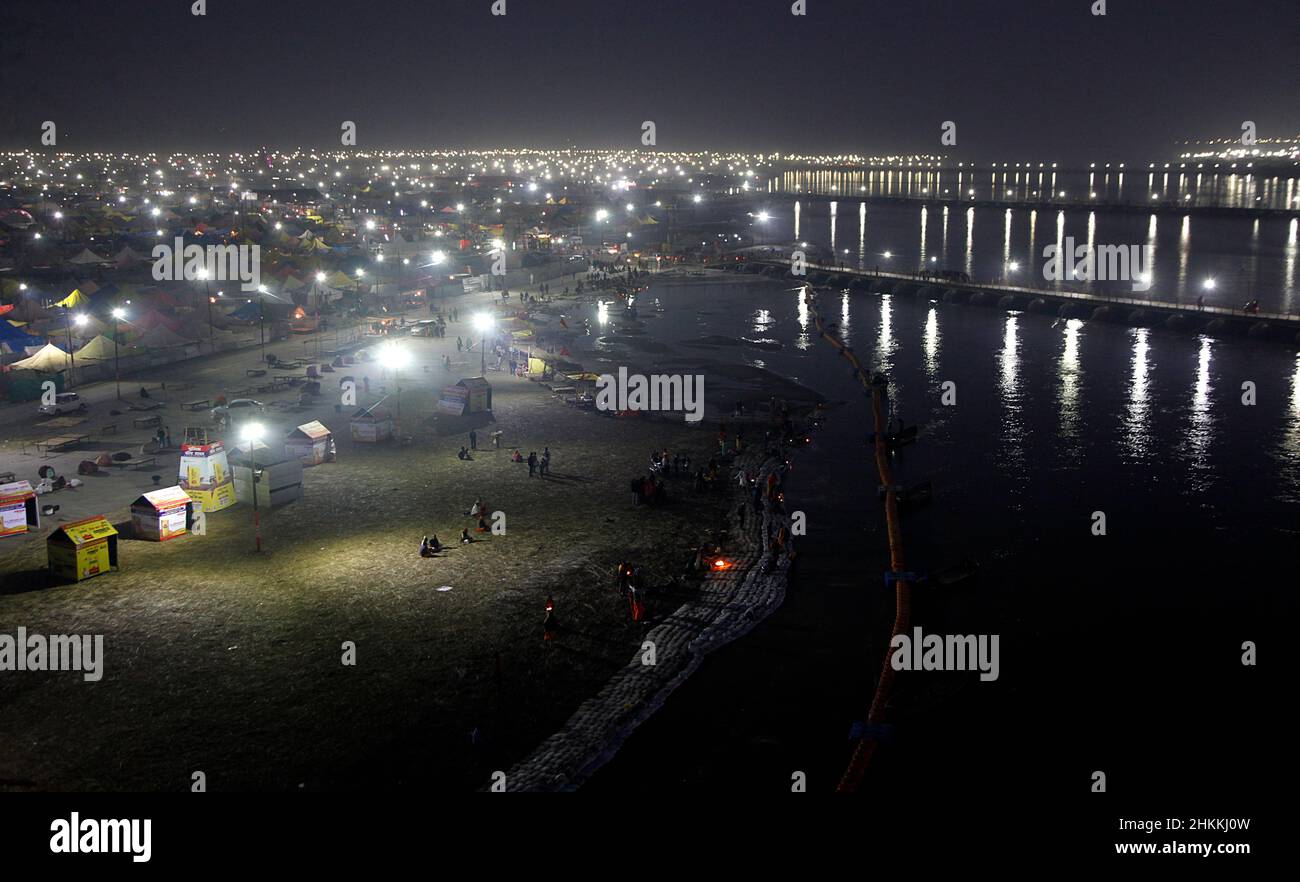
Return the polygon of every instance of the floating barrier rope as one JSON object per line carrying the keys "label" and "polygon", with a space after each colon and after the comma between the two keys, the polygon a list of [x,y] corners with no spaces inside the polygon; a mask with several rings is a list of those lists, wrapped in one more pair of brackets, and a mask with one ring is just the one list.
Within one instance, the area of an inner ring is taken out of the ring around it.
{"label": "floating barrier rope", "polygon": [[[877,470],[884,493],[884,503],[890,558],[890,570],[886,575],[886,584],[893,583],[895,595],[895,616],[890,644],[894,637],[909,630],[911,618],[910,593],[915,574],[908,571],[905,563],[901,528],[898,510],[897,489],[890,464],[886,430],[887,381],[883,375],[872,377],[864,370],[855,353],[834,331],[830,330],[817,307],[816,300],[809,287],[805,287],[803,295],[819,332],[853,367],[854,375],[871,398],[875,432],[872,436]],[[890,662],[891,651],[888,646],[865,726],[858,735],[853,754],[837,788],[838,792],[854,792],[859,785],[878,743],[877,735],[888,728],[882,724],[885,709],[891,695],[895,672]]]}

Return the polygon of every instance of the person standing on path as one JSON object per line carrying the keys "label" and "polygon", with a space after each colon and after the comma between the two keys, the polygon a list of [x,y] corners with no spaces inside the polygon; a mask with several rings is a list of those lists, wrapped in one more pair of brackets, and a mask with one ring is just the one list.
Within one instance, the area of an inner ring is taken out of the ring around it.
{"label": "person standing on path", "polygon": [[477,435],[475,430],[471,428],[469,435],[470,448],[473,452],[477,450]]}
{"label": "person standing on path", "polygon": [[530,451],[527,461],[529,472],[529,477],[533,477],[537,468],[538,460],[535,451]]}

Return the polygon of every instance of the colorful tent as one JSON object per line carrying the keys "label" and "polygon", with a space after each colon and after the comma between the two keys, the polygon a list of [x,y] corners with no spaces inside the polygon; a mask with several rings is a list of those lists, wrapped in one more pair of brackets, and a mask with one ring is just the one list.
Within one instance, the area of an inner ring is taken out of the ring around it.
{"label": "colorful tent", "polygon": [[96,255],[88,249],[83,249],[81,253],[69,259],[69,263],[81,265],[103,264],[111,262]]}

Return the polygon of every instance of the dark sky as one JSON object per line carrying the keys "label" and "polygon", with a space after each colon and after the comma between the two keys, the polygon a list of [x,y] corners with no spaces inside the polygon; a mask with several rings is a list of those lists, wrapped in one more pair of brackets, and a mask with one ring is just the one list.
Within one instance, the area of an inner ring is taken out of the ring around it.
{"label": "dark sky", "polygon": [[[933,152],[976,161],[1135,161],[1168,157],[1182,137],[1239,137],[1243,119],[1256,121],[1259,138],[1300,134],[1300,15],[1295,0],[1108,0],[1106,17],[1090,15],[1091,0],[807,0],[807,17],[794,17],[787,0],[507,0],[507,16],[491,16],[491,0],[208,0],[206,18],[191,15],[191,0],[5,0],[0,9],[0,146],[38,148],[42,120],[58,123],[58,149],[254,149],[260,145],[338,147],[341,122],[356,121],[359,147],[542,146],[640,147],[640,122],[655,121],[660,149],[726,148],[818,152]],[[957,122],[957,148],[940,146],[940,125]]]}

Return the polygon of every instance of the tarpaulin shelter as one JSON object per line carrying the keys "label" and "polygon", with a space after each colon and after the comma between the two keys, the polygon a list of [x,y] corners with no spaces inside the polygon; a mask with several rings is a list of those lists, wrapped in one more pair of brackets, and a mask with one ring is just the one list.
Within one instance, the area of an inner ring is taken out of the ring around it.
{"label": "tarpaulin shelter", "polygon": [[36,494],[28,481],[23,480],[0,485],[0,537],[22,534],[39,529],[39,506]]}
{"label": "tarpaulin shelter", "polygon": [[25,352],[28,347],[41,346],[46,342],[44,337],[29,334],[21,330],[8,320],[0,317],[0,345],[5,346],[15,353]]}
{"label": "tarpaulin shelter", "polygon": [[74,581],[80,581],[100,574],[107,573],[118,566],[117,532],[103,515],[98,515],[63,525],[55,529],[47,539],[48,566],[54,575]]}
{"label": "tarpaulin shelter", "polygon": [[136,537],[157,541],[166,541],[186,534],[194,520],[195,501],[179,485],[144,493],[131,504],[133,532]]}
{"label": "tarpaulin shelter", "polygon": [[140,329],[147,330],[162,325],[175,332],[182,324],[179,320],[164,315],[155,309],[151,308],[134,323]]}

